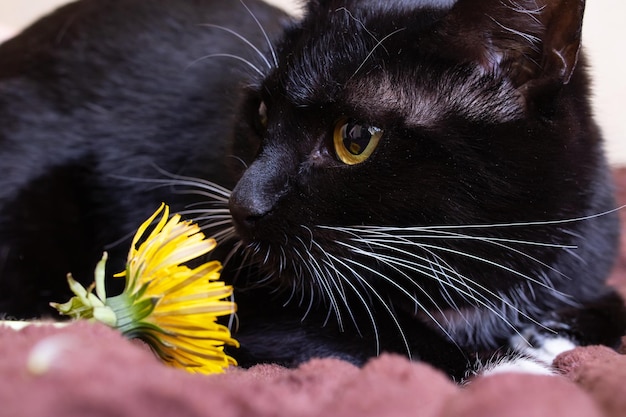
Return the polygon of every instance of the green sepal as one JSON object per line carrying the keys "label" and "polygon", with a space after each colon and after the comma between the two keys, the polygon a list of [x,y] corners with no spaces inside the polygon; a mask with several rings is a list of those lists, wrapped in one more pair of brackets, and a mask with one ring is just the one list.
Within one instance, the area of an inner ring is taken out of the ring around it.
{"label": "green sepal", "polygon": [[109,326],[116,329],[118,320],[115,312],[110,308],[105,306],[103,307],[97,307],[93,309],[93,318],[96,320]]}
{"label": "green sepal", "polygon": [[105,278],[105,270],[106,264],[108,257],[108,253],[104,251],[102,258],[97,264],[94,272],[95,286],[96,294],[99,299],[103,301],[107,300],[106,299]]}
{"label": "green sepal", "polygon": [[107,307],[111,309],[115,314],[117,318],[116,328],[120,330],[126,336],[135,329],[141,322],[145,318],[151,314],[160,298],[148,298],[140,300],[134,295],[129,296],[126,292],[119,295],[108,298],[105,302]]}
{"label": "green sepal", "polygon": [[92,293],[94,286],[98,292],[98,284],[102,288],[99,294],[105,294],[103,277],[98,277],[99,274],[103,273],[106,260],[106,253],[97,266],[95,275],[98,280],[95,284],[86,289],[78,281],[74,280],[71,274],[67,274],[67,279],[70,289],[75,295],[67,303],[50,303],[50,305],[63,315],[69,316],[74,319],[83,319],[99,321],[111,327],[116,327],[117,319],[115,312],[110,307],[106,306],[103,300],[97,295]]}

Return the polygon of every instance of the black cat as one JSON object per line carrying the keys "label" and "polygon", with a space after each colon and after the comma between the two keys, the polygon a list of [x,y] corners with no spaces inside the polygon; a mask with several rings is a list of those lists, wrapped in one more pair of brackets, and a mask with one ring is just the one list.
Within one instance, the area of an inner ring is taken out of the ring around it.
{"label": "black cat", "polygon": [[162,201],[205,224],[206,233],[220,239],[218,258],[227,261],[223,276],[237,287],[239,349],[231,352],[243,366],[270,361],[292,366],[314,356],[337,356],[359,364],[381,352],[396,352],[429,362],[460,379],[477,360],[522,353],[550,361],[550,352],[541,357],[545,341],[560,340],[567,346],[596,343],[615,346],[626,329],[623,301],[604,283],[616,251],[618,227],[609,173],[604,159],[600,135],[592,119],[580,43],[584,0],[516,0],[400,1],[376,0],[310,1],[301,20],[292,22],[280,11],[257,1],[81,0],[46,17],[0,47],[0,182],[0,310],[15,318],[51,314],[46,303],[66,298],[65,273],[87,278],[104,248],[112,254],[111,270],[122,270],[129,235]]}

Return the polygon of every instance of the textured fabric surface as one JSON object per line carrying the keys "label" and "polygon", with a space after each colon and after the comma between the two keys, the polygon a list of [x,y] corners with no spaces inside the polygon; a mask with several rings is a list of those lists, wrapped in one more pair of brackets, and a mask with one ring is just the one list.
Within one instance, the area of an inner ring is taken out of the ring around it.
{"label": "textured fabric surface", "polygon": [[116,332],[98,324],[80,323],[61,329],[49,327],[30,327],[20,331],[0,327],[0,375],[0,402],[3,416],[53,416],[76,417],[99,416],[291,416],[422,416],[426,417],[473,416],[567,417],[623,416],[626,409],[626,357],[603,347],[578,348],[560,356],[555,363],[564,374],[556,377],[517,374],[502,374],[477,378],[467,386],[460,387],[451,382],[441,373],[424,364],[413,363],[401,357],[385,355],[373,360],[361,369],[342,361],[330,359],[313,360],[296,369],[287,369],[271,365],[259,365],[248,370],[234,369],[222,375],[208,376],[194,375],[160,364],[146,347],[125,340]]}

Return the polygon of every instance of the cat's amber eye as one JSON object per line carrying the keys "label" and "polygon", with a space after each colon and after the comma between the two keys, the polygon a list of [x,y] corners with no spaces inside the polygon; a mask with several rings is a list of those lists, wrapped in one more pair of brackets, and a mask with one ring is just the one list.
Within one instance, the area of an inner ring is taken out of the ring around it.
{"label": "cat's amber eye", "polygon": [[258,114],[259,122],[263,128],[266,128],[268,123],[267,107],[264,101],[261,101],[261,102],[258,109]]}
{"label": "cat's amber eye", "polygon": [[333,137],[334,146],[337,157],[346,164],[353,165],[361,163],[368,159],[376,148],[383,134],[382,130],[376,127],[365,124],[356,123],[344,118],[338,121],[335,127]]}

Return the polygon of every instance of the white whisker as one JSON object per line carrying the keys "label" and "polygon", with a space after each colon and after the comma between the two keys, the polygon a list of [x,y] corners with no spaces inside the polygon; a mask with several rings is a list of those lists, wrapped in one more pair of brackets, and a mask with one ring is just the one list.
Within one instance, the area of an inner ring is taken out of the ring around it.
{"label": "white whisker", "polygon": [[[346,259],[346,261],[351,263],[356,266],[364,269],[384,280],[386,282],[394,287],[409,298],[414,304],[417,307],[430,319],[437,325],[440,329],[452,342],[456,344],[452,336],[445,327],[441,325],[431,312],[416,298],[416,296],[410,293],[397,282],[378,271],[357,262],[351,259]],[[445,315],[438,305],[434,301],[430,295],[420,286],[415,282],[409,279],[410,282],[425,295],[426,295],[435,307],[441,314],[444,318]],[[407,278],[409,278],[406,274],[402,273],[398,268],[390,264],[387,264],[393,269],[399,272]]]}
{"label": "white whisker", "polygon": [[[413,356],[407,339],[403,329],[396,316],[390,307],[372,286],[368,281],[364,279],[360,279],[360,282],[364,285],[369,289],[371,294],[378,300],[381,306],[385,309],[397,328],[406,350],[409,359]],[[355,270],[338,258],[332,255],[328,254],[327,256],[345,268],[352,273],[352,276],[356,278],[360,276]],[[379,341],[377,350],[381,349],[380,348]]]}
{"label": "white whisker", "polygon": [[244,42],[256,52],[258,56],[262,59],[268,68],[271,70],[272,66],[269,61],[261,51],[251,42],[246,38],[240,34],[233,30],[223,26],[207,23],[200,25],[203,26],[210,27],[218,29],[223,30],[235,36]]}
{"label": "white whisker", "polygon": [[[341,331],[345,330],[343,329],[343,319],[336,299],[333,293],[332,289],[331,280],[330,280],[322,274],[314,274],[310,269],[310,277],[315,279],[315,281],[328,297],[327,299],[330,303],[331,311],[334,310],[338,325]],[[311,264],[306,260],[298,250],[293,251],[301,260],[303,265],[309,268]],[[328,317],[324,324],[325,326],[328,319]],[[309,257],[310,260],[314,258]]]}
{"label": "white whisker", "polygon": [[[461,275],[453,269],[450,269],[453,275],[446,274],[447,278],[469,289],[466,291],[451,282],[440,280],[436,274],[432,274],[428,267],[421,264],[410,262],[406,259],[391,256],[378,253],[371,253],[360,248],[350,245],[345,242],[337,241],[337,243],[350,249],[358,254],[368,256],[380,261],[400,267],[419,274],[436,280],[442,285],[447,285],[458,294],[463,295],[489,310],[499,318],[510,328],[516,332],[518,332],[517,328],[506,318],[498,307],[484,295],[468,286],[469,282],[482,291],[500,301],[506,306],[537,325],[553,333],[553,331],[543,325],[523,311],[518,308],[512,303],[493,291]],[[383,245],[387,249],[398,252],[411,258],[427,263],[429,260],[419,255],[392,247]],[[369,244],[374,244],[370,240]],[[455,275],[460,278],[454,278]]]}
{"label": "white whisker", "polygon": [[274,61],[275,66],[278,67],[278,61],[276,53],[272,43],[266,31],[258,19],[251,10],[245,3],[243,0],[240,0],[240,2],[254,20],[261,32],[267,44]]}
{"label": "white whisker", "polygon": [[[380,345],[378,335],[378,329],[373,314],[369,305],[366,301],[363,296],[341,271],[335,267],[328,255],[324,254],[325,259],[323,260],[324,266],[323,268],[329,277],[334,275],[339,281],[346,284],[352,291],[359,300],[369,318],[372,325],[372,330],[376,341],[377,347],[376,351],[380,352]],[[347,300],[347,296],[344,299],[344,304],[359,336],[363,337],[363,334],[357,321]]]}
{"label": "white whisker", "polygon": [[186,66],[185,70],[187,70],[198,63],[211,58],[221,57],[225,57],[234,59],[240,61],[244,63],[256,72],[262,77],[266,74],[262,71],[250,61],[240,56],[232,54],[226,53],[212,53],[214,54],[209,54],[201,57],[193,61]]}
{"label": "white whisker", "polygon": [[[364,30],[372,39],[378,43],[382,42],[368,29],[367,28],[363,22],[355,17],[346,7],[341,7],[337,9],[336,8],[336,12],[342,11],[345,13]],[[383,46],[382,47],[388,55],[389,54],[388,50]]]}
{"label": "white whisker", "polygon": [[[505,249],[509,252],[518,254],[526,258],[531,260],[538,265],[549,269],[565,278],[570,279],[565,274],[535,257],[527,253],[508,245],[503,244],[502,242],[511,243],[541,247],[545,247],[561,249],[573,254],[569,249],[577,249],[576,245],[564,245],[511,239],[495,238],[479,236],[474,236],[444,231],[437,231],[438,235],[405,235],[397,236],[385,233],[384,236],[390,237],[390,240],[380,239],[376,240],[383,243],[395,243],[413,246],[423,249],[424,245],[415,242],[409,239],[416,238],[446,240],[475,240]],[[549,281],[543,283],[551,289],[553,289]]]}
{"label": "white whisker", "polygon": [[[480,284],[475,281],[461,275],[457,271],[453,270],[459,278],[458,282],[466,285],[471,283],[478,289],[504,303],[511,309],[539,326],[551,331],[536,320],[492,290]],[[567,294],[562,293],[544,284],[540,280],[532,279],[523,274],[505,266],[485,259],[454,250],[449,250],[454,254],[466,255],[472,259],[484,261],[497,267],[501,267],[510,272],[514,272],[523,277],[527,277],[529,281],[544,286],[550,290],[567,298]],[[360,250],[357,248],[351,247],[359,252],[358,253],[375,257],[378,259],[392,260],[398,264],[408,268],[407,260],[382,254],[370,254],[369,252]],[[391,250],[421,261],[427,261],[427,259],[416,254],[387,245],[380,245],[386,249]],[[421,245],[420,247],[427,249],[442,250],[448,249],[430,245]],[[479,292],[472,289],[472,293],[471,297],[476,300],[476,295],[485,296]],[[424,269],[415,270],[424,274]],[[459,288],[454,286],[455,291],[460,292]],[[455,280],[456,279],[448,274],[448,278]],[[342,241],[337,243],[345,244]],[[371,240],[370,244],[374,244]]]}
{"label": "white whisker", "polygon": [[450,225],[428,226],[421,226],[418,228],[422,230],[435,229],[461,229],[484,228],[502,228],[515,227],[555,225],[565,224],[579,222],[594,219],[618,212],[626,208],[626,204],[613,209],[607,210],[599,213],[583,216],[558,220],[538,221],[522,222],[500,223],[471,224],[469,225]]}
{"label": "white whisker", "polygon": [[[391,245],[394,243],[410,245],[420,249],[426,249],[445,252],[478,261],[505,271],[535,283],[552,291],[557,291],[554,287],[545,282],[540,281],[528,275],[507,266],[473,254],[441,246],[425,243],[419,243],[406,239],[405,236],[396,236],[381,232],[379,234],[371,228],[367,228],[370,233],[382,236],[387,239],[375,238],[371,237],[365,238],[358,238],[365,240],[369,245],[382,247],[382,248],[394,251],[413,257],[417,256],[411,252],[401,249]],[[350,228],[350,232],[355,232],[357,228]],[[334,228],[337,230],[342,230],[342,228]],[[568,295],[561,293],[562,297]],[[529,254],[528,258],[532,258]]]}
{"label": "white whisker", "polygon": [[[548,332],[555,333],[541,318],[544,312],[535,300],[542,297],[543,290],[560,303],[576,306],[573,296],[560,291],[553,280],[556,275],[568,277],[536,253],[547,249],[575,254],[576,245],[566,243],[573,241],[565,229],[562,234],[565,243],[537,241],[518,237],[518,231],[512,230],[508,238],[506,229],[554,226],[561,232],[559,225],[587,220],[612,213],[617,209],[594,215],[562,220],[482,224],[404,227],[382,226],[301,226],[297,233],[286,235],[280,245],[259,243],[245,250],[254,254],[255,262],[272,271],[265,279],[279,278],[281,283],[291,286],[292,292],[286,303],[290,303],[300,293],[299,305],[304,313],[302,321],[314,314],[324,327],[333,318],[341,332],[351,321],[362,336],[355,306],[363,317],[365,312],[371,324],[378,353],[383,345],[377,312],[390,317],[386,322],[396,329],[409,357],[412,351],[402,314],[397,314],[396,307],[408,305],[414,309],[413,316],[426,322],[460,349],[467,344],[480,343],[488,345],[495,341],[476,327],[481,319],[503,338],[513,333],[524,341],[523,326],[534,325]],[[479,271],[499,274],[512,281],[499,289],[489,284],[481,276],[471,277],[456,262]],[[507,261],[508,257],[526,261],[523,268]],[[222,214],[215,212],[213,221],[227,221],[231,219],[214,219]],[[400,304],[393,300],[399,294]],[[320,306],[315,303],[319,296]]]}
{"label": "white whisker", "polygon": [[375,45],[352,75],[350,78],[351,79],[356,76],[376,50],[378,47],[382,46],[383,42],[390,37],[402,31],[406,30],[406,28],[400,28],[387,35],[380,40]]}
{"label": "white whisker", "polygon": [[510,5],[509,5],[503,1],[500,2],[503,6],[509,9],[519,13],[527,15],[530,18],[538,25],[542,25],[542,23],[537,16],[540,16],[542,12],[546,7],[546,5],[544,5],[535,9],[527,9],[521,5],[517,1],[510,0]]}
{"label": "white whisker", "polygon": [[488,16],[493,22],[506,31],[518,36],[522,38],[528,42],[533,50],[538,51],[538,45],[540,45],[542,41],[540,37],[527,33],[508,27],[503,24],[499,22],[494,18],[490,16]]}

